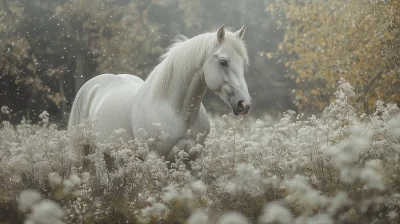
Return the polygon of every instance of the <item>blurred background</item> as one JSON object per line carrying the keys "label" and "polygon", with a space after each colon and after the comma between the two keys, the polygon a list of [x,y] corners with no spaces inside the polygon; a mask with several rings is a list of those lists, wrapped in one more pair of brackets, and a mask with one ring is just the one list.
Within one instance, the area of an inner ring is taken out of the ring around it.
{"label": "blurred background", "polygon": [[[78,90],[88,79],[103,73],[125,73],[137,75],[145,79],[176,35],[181,34],[190,37],[212,30],[223,24],[235,31],[245,24],[247,28],[244,38],[248,48],[251,63],[246,78],[254,103],[251,116],[278,115],[289,109],[309,113],[319,113],[333,98],[338,78],[344,78],[353,85],[357,94],[353,101],[360,113],[374,110],[376,101],[381,100],[398,104],[400,100],[400,34],[400,2],[393,0],[351,0],[218,0],[142,0],[0,0],[0,106],[7,106],[12,110],[10,114],[0,114],[0,120],[8,120],[15,124],[20,122],[22,118],[36,122],[39,114],[45,110],[49,112],[52,121],[63,127],[66,123],[71,105]],[[230,113],[230,109],[211,92],[207,92],[204,103],[209,113]]]}

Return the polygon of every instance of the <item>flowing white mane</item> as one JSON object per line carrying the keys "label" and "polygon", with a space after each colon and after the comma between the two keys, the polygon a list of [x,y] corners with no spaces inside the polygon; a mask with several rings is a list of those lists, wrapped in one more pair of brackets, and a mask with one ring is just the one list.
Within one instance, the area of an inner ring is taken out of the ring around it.
{"label": "flowing white mane", "polygon": [[[177,84],[180,82],[170,81],[173,79],[184,80],[195,74],[200,68],[207,58],[213,54],[218,48],[219,44],[217,39],[216,32],[208,33],[201,34],[190,39],[182,35],[178,35],[174,40],[174,43],[169,47],[167,52],[162,56],[160,57],[161,63],[155,67],[148,77],[157,83],[153,90],[154,96],[162,96],[170,88],[172,84]],[[247,67],[249,60],[246,47],[243,41],[230,31],[226,31],[222,47],[228,47],[234,49],[236,53],[240,55],[244,61]]]}

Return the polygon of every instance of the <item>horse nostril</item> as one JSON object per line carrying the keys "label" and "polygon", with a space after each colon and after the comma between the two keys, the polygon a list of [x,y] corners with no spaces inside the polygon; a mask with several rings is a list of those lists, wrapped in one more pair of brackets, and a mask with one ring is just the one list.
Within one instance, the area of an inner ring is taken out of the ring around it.
{"label": "horse nostril", "polygon": [[237,104],[237,109],[240,111],[244,111],[245,109],[245,104],[243,100],[239,100]]}

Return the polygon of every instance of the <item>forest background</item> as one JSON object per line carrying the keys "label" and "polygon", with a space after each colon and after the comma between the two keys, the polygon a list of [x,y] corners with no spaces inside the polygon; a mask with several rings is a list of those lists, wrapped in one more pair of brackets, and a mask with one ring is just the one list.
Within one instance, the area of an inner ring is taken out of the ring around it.
{"label": "forest background", "polygon": [[[292,0],[277,1],[269,0],[217,0],[161,0],[157,1],[111,0],[42,0],[38,1],[20,0],[2,0],[0,6],[0,106],[6,106],[12,110],[8,115],[1,114],[2,118],[17,124],[24,118],[36,122],[39,114],[46,110],[50,115],[50,120],[64,126],[75,95],[86,80],[103,73],[125,73],[137,75],[144,79],[158,62],[158,57],[163,54],[178,33],[191,37],[216,28],[222,24],[238,30],[244,23],[247,27],[244,39],[248,47],[251,64],[246,76],[250,92],[255,101],[251,114],[257,118],[266,114],[278,115],[289,109],[297,111],[317,113],[330,103],[339,79],[344,77],[354,88],[359,97],[353,102],[360,113],[374,111],[377,100],[399,104],[400,71],[399,62],[400,41],[399,34],[399,2],[392,0],[383,1],[305,0],[298,1]],[[204,102],[207,110],[213,113],[229,113],[229,108],[224,106],[214,94],[208,92]]]}

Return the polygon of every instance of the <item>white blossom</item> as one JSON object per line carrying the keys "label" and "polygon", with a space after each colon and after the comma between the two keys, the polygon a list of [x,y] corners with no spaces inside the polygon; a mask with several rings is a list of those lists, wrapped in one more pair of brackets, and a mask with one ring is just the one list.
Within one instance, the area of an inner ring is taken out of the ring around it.
{"label": "white blossom", "polygon": [[263,210],[263,213],[259,218],[260,223],[266,224],[271,223],[289,224],[293,222],[293,217],[291,213],[288,209],[281,205],[273,202],[266,205]]}
{"label": "white blossom", "polygon": [[243,215],[241,213],[235,212],[230,212],[228,213],[223,215],[220,219],[218,223],[221,224],[248,224],[250,223],[248,219]]}
{"label": "white blossom", "polygon": [[188,220],[188,224],[207,224],[209,223],[207,214],[202,210],[197,210],[193,212],[192,213]]}
{"label": "white blossom", "polygon": [[63,224],[62,220],[65,215],[65,213],[58,204],[52,201],[48,200],[44,200],[39,203],[35,205],[32,207],[32,211],[27,217],[25,221],[26,224]]}
{"label": "white blossom", "polygon": [[37,191],[31,190],[26,190],[22,192],[21,191],[18,202],[18,207],[21,212],[27,212],[36,204],[41,201],[42,197],[41,196]]}

